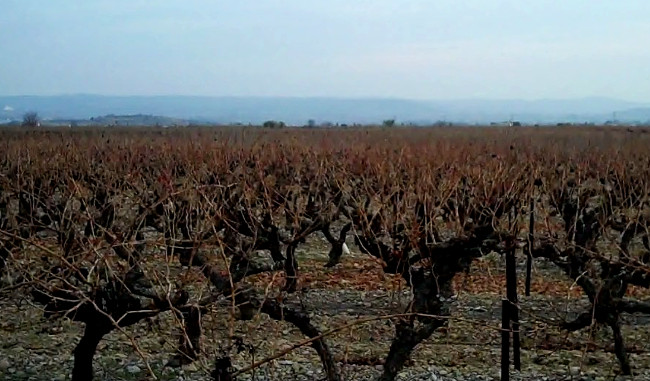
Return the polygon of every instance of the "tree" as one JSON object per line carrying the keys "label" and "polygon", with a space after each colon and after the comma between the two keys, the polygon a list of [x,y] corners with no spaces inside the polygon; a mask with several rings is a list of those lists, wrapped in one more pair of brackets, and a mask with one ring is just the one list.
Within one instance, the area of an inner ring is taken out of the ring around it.
{"label": "tree", "polygon": [[280,121],[268,120],[270,121],[266,121],[263,123],[263,127],[268,128],[282,128],[286,127],[286,124],[284,122]]}
{"label": "tree", "polygon": [[393,127],[395,124],[395,119],[387,119],[382,122],[383,126],[388,127]]}
{"label": "tree", "polygon": [[36,127],[40,126],[40,120],[38,115],[37,112],[32,111],[28,111],[30,112],[27,112],[23,115],[23,119],[22,126],[27,127]]}

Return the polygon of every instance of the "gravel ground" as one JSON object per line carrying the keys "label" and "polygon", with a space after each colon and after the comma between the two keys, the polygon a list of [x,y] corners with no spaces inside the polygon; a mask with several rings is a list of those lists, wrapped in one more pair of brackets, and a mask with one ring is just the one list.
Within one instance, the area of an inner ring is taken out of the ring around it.
{"label": "gravel ground", "polygon": [[[617,377],[618,364],[611,350],[611,333],[606,329],[597,329],[590,337],[587,331],[565,334],[556,329],[557,322],[574,316],[589,306],[582,297],[535,294],[528,298],[521,298],[522,324],[522,372],[512,372],[512,380],[650,380],[650,319],[646,316],[626,316],[624,329],[635,377]],[[230,353],[238,370],[304,339],[293,326],[260,315],[250,321],[230,323],[228,314],[219,311],[204,316],[204,355],[195,363],[180,369],[164,367],[176,347],[177,338],[169,313],[150,321],[129,328],[124,332],[134,339],[147,361],[135,352],[127,336],[121,333],[110,333],[102,342],[95,358],[96,380],[150,380],[147,363],[159,380],[207,380],[213,359],[223,353],[228,336],[236,336],[255,352]],[[416,349],[411,363],[399,376],[399,380],[465,381],[476,380],[499,380],[500,323],[501,285],[492,286],[487,282],[483,285],[460,289],[458,297],[453,301],[452,318],[446,328],[440,330]],[[353,255],[335,269],[323,270],[324,254],[310,262],[302,259],[301,266],[305,274],[318,272],[319,276],[303,282],[304,290],[285,299],[287,304],[300,304],[310,312],[313,323],[323,331],[360,319],[404,312],[409,300],[408,291],[400,291],[394,280],[376,273],[377,282],[358,278],[377,271],[376,267],[362,267],[355,259],[369,260]],[[82,330],[81,324],[67,321],[46,322],[37,306],[5,301],[0,302],[0,380],[67,380],[72,366],[72,352]],[[390,320],[378,319],[332,334],[327,340],[337,359],[346,380],[373,380],[379,375],[394,332],[394,325]],[[324,380],[323,370],[317,355],[310,347],[302,347],[249,373],[241,375],[237,380]],[[537,267],[545,282],[565,284],[566,280],[542,263]],[[500,270],[498,263],[491,271],[478,271],[483,276],[499,280]],[[327,279],[350,279],[333,283]]]}
{"label": "gravel ground", "polygon": [[[400,380],[499,380],[499,333],[495,329],[500,318],[499,301],[468,294],[454,301],[454,316],[447,329],[435,334],[418,348],[413,357],[413,363],[400,374]],[[81,328],[79,324],[64,321],[54,326],[42,319],[38,310],[26,304],[20,307],[2,305],[3,315],[13,317],[0,324],[0,373],[6,380],[65,380],[72,365],[71,354]],[[566,335],[566,340],[551,326],[530,316],[522,322],[522,372],[513,374],[513,380],[612,380],[618,367],[613,354],[602,351],[587,352],[578,344],[589,342],[585,333]],[[351,290],[314,290],[300,294],[303,305],[313,313],[313,322],[325,330],[355,319],[400,312],[404,298],[396,298],[380,291],[362,292]],[[328,340],[335,354],[353,364],[361,359],[371,364],[361,365],[340,363],[347,380],[371,380],[381,373],[380,361],[387,353],[394,326],[387,320],[378,320],[332,336]],[[156,321],[153,333],[145,323],[131,328],[127,331],[135,337],[154,371],[162,380],[207,380],[211,355],[181,370],[163,368],[174,347],[174,339],[161,334],[170,328],[170,322],[162,318]],[[102,342],[96,361],[98,380],[150,380],[145,363],[135,354],[125,335],[111,334]],[[256,358],[262,358],[303,338],[292,326],[261,317],[253,322],[238,323],[234,334],[256,347]],[[320,362],[312,348],[304,347],[256,371],[255,380],[311,380],[324,378]],[[649,327],[645,324],[624,326],[628,347],[639,348],[641,353],[631,354],[631,360],[637,374],[635,380],[650,380]],[[224,316],[206,316],[206,352],[218,354],[218,345],[213,338],[225,336],[227,327],[214,324]],[[522,302],[522,311],[540,311],[546,321],[556,318],[544,312],[557,309],[558,301],[538,297]],[[601,345],[611,342],[606,330],[595,333],[596,342]],[[234,358],[237,367],[251,362],[251,356],[242,354]],[[250,381],[254,377],[247,373],[238,379]],[[585,303],[580,301],[572,306],[574,310]]]}

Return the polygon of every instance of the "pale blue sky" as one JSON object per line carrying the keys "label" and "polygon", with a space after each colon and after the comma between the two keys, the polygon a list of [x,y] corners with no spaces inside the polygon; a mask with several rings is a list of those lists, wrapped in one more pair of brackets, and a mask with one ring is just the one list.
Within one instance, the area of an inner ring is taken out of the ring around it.
{"label": "pale blue sky", "polygon": [[336,0],[320,1],[298,0],[157,0],[0,0],[0,95],[90,93],[120,95],[221,95],[381,97],[424,99],[469,98],[562,98],[601,96],[648,102],[650,94],[650,0]]}

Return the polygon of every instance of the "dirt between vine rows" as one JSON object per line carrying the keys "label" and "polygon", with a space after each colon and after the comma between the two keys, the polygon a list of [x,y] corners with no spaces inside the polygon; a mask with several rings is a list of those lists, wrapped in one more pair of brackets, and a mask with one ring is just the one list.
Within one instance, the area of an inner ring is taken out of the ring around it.
{"label": "dirt between vine rows", "polygon": [[[311,245],[298,251],[301,274],[301,292],[283,297],[286,304],[301,305],[309,311],[313,321],[323,332],[363,319],[378,318],[334,333],[327,338],[346,380],[371,380],[379,375],[394,332],[393,321],[378,317],[405,312],[410,295],[401,280],[382,273],[380,264],[367,256],[354,252],[332,269],[324,269],[327,251],[324,246]],[[522,352],[522,371],[511,373],[514,380],[650,380],[650,317],[646,315],[625,316],[623,330],[635,375],[631,377],[617,376],[618,364],[613,353],[613,340],[608,329],[599,327],[570,334],[556,329],[557,322],[574,317],[588,307],[586,297],[552,265],[538,260],[535,266],[532,296],[520,295]],[[169,314],[164,314],[149,322],[130,327],[123,333],[111,333],[102,342],[95,358],[96,380],[153,380],[146,363],[159,380],[207,380],[214,358],[227,350],[230,336],[241,344],[241,353],[230,349],[234,364],[239,370],[305,339],[293,326],[261,315],[250,321],[235,321],[224,308],[204,316],[204,354],[197,362],[182,369],[164,367],[176,347],[177,337]],[[499,380],[500,307],[505,288],[502,258],[491,254],[476,262],[470,274],[460,274],[456,280],[457,295],[452,302],[452,316],[447,327],[438,331],[416,349],[410,365],[400,375],[400,380]],[[43,319],[41,311],[26,300],[15,299],[10,303],[4,300],[0,306],[0,380],[66,380],[72,367],[72,351],[83,328],[80,324],[63,320],[49,321]],[[321,364],[315,352],[307,345],[239,377],[238,380],[316,380],[324,378]],[[642,300],[650,300],[647,290],[633,289],[630,294]],[[271,280],[268,276],[259,276],[251,281],[264,286]],[[134,351],[128,336],[134,338],[146,361]],[[519,279],[523,289],[522,271]]]}

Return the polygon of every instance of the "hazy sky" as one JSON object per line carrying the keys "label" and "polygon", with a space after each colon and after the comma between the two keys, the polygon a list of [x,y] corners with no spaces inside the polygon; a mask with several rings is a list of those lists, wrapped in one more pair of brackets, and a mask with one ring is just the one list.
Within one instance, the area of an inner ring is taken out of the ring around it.
{"label": "hazy sky", "polygon": [[120,95],[254,95],[371,97],[395,97],[421,99],[469,98],[564,98],[590,96],[603,96],[650,102],[650,0],[331,0],[325,1],[303,0],[1,0],[0,5],[0,95],[90,93]]}

